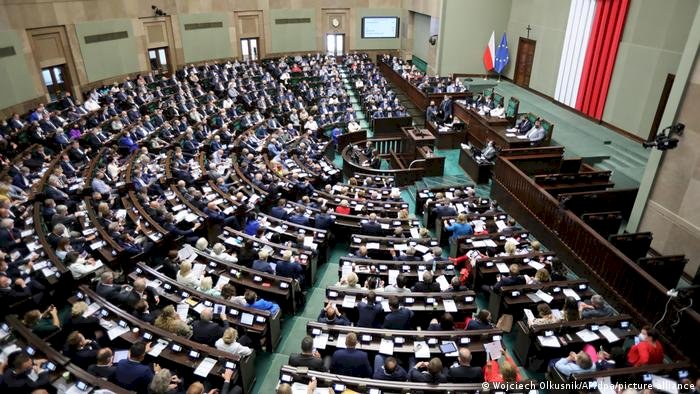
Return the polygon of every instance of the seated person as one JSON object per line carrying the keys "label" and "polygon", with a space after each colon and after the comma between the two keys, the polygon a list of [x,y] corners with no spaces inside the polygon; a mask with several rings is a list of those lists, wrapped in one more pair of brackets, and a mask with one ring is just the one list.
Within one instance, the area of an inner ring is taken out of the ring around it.
{"label": "seated person", "polygon": [[664,357],[664,350],[659,338],[658,330],[645,326],[639,336],[640,341],[630,348],[627,355],[627,361],[630,366],[636,367],[644,365],[657,364],[663,363]]}
{"label": "seated person", "polygon": [[397,381],[407,381],[408,375],[404,368],[400,366],[395,358],[391,356],[386,357],[381,354],[376,354],[374,362],[374,372],[372,379],[376,380]]}
{"label": "seated person", "polygon": [[366,352],[356,349],[357,341],[357,335],[352,332],[347,334],[345,341],[346,348],[337,350],[332,354],[330,372],[339,375],[343,375],[361,378],[370,378],[373,372]]}
{"label": "seated person", "polygon": [[246,346],[241,345],[237,340],[238,336],[238,332],[235,328],[229,327],[225,329],[221,338],[217,339],[215,343],[215,347],[220,350],[235,354],[241,357],[247,356],[252,354],[253,350]]}
{"label": "seated person", "polygon": [[312,370],[323,372],[325,372],[326,368],[319,352],[314,350],[313,341],[313,337],[307,336],[303,338],[301,345],[301,353],[290,354],[289,358],[288,365],[295,367],[306,367]]}
{"label": "seated person", "polygon": [[207,344],[211,346],[215,345],[217,339],[221,337],[229,326],[228,316],[222,311],[219,316],[222,324],[217,323],[213,321],[213,308],[207,307],[200,312],[200,319],[192,323],[192,334],[191,339],[196,342]]}
{"label": "seated person", "polygon": [[443,372],[443,365],[440,358],[435,357],[427,361],[418,362],[408,373],[409,381],[416,382],[422,382],[435,384],[438,383],[447,383],[447,378]]}
{"label": "seated person", "polygon": [[523,114],[516,122],[513,128],[506,129],[510,132],[516,132],[522,135],[526,135],[533,125],[528,116]]}
{"label": "seated person", "polygon": [[423,281],[420,281],[415,284],[412,289],[412,292],[439,292],[441,291],[439,283],[435,282],[433,278],[433,273],[427,270],[423,272],[422,277]]}
{"label": "seated person", "polygon": [[414,315],[413,311],[407,308],[400,306],[399,298],[393,295],[388,297],[388,301],[391,312],[386,315],[383,323],[382,328],[386,329],[403,330],[411,329],[411,321]]}
{"label": "seated person", "polygon": [[270,311],[271,315],[275,315],[280,309],[279,305],[275,303],[263,299],[259,299],[257,295],[254,291],[249,289],[245,291],[244,295],[247,305],[253,308],[257,309]]}
{"label": "seated person", "polygon": [[128,358],[118,361],[114,374],[113,381],[122,388],[140,393],[144,393],[149,392],[147,388],[154,376],[154,372],[151,367],[143,363],[146,353],[150,350],[150,346],[140,341],[134,343],[130,348]]}
{"label": "seated person", "polygon": [[545,139],[546,135],[546,130],[542,126],[539,118],[535,123],[531,130],[528,131],[526,135],[527,139],[534,145],[539,143]]}
{"label": "seated person", "polygon": [[317,319],[317,321],[324,324],[348,326],[351,325],[349,320],[339,312],[336,305],[330,302],[321,311]]}
{"label": "seated person", "polygon": [[479,330],[490,329],[495,328],[491,320],[491,313],[485,309],[480,309],[477,314],[475,318],[472,318],[466,326],[466,330]]}
{"label": "seated person", "polygon": [[501,287],[505,286],[524,285],[526,282],[524,276],[520,275],[520,268],[518,264],[511,264],[509,268],[509,275],[507,276],[498,275],[496,284],[494,284],[493,289],[495,291],[499,290]]}
{"label": "seated person", "polygon": [[491,383],[497,382],[502,383],[511,383],[520,382],[522,379],[517,366],[505,349],[501,349],[502,355],[498,360],[490,360],[490,357],[487,353],[487,362],[484,368],[484,381]]}
{"label": "seated person", "polygon": [[111,348],[102,348],[97,351],[96,363],[91,365],[87,368],[87,372],[96,377],[108,380],[111,380],[114,375],[116,368],[113,364],[113,354]]}
{"label": "seated person", "polygon": [[538,310],[539,317],[532,320],[527,323],[531,326],[538,325],[553,324],[558,323],[562,320],[559,318],[554,316],[551,309],[549,305],[545,303],[540,303],[537,307],[537,312]]}
{"label": "seated person", "polygon": [[451,383],[479,383],[484,381],[484,377],[482,369],[478,367],[471,366],[472,356],[471,351],[467,348],[464,347],[459,349],[459,353],[457,361],[452,366],[447,369],[447,381]]}
{"label": "seated person", "polygon": [[24,351],[16,351],[9,354],[7,358],[7,364],[0,380],[0,391],[4,393],[27,393],[40,392],[45,388],[51,388],[51,378],[48,371],[41,368],[41,364],[46,361],[40,359],[32,360],[31,356]]}
{"label": "seated person", "polygon": [[441,316],[439,320],[434,318],[429,323],[428,331],[451,331],[455,329],[454,318],[448,311]]}
{"label": "seated person", "polygon": [[591,297],[590,301],[586,302],[579,302],[579,310],[581,319],[584,319],[600,317],[609,317],[615,314],[614,310],[607,304],[602,296],[597,294]]}
{"label": "seated person", "polygon": [[184,321],[179,316],[172,305],[167,305],[161,312],[154,322],[155,326],[175,334],[189,338],[192,334],[192,328]]}
{"label": "seated person", "polygon": [[585,351],[581,351],[578,353],[570,352],[568,357],[560,359],[554,363],[554,367],[558,372],[567,377],[571,376],[572,374],[579,373],[591,372],[595,370],[595,366],[592,361],[590,356]]}
{"label": "seated person", "polygon": [[358,313],[358,320],[356,325],[360,327],[377,328],[381,328],[381,318],[383,315],[383,308],[381,304],[376,302],[376,294],[373,290],[368,292],[366,299],[358,303],[357,307]]}

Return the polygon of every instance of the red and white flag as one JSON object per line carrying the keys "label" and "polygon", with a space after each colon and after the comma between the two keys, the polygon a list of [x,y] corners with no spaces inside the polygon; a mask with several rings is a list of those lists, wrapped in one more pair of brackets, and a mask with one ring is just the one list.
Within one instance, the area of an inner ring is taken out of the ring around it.
{"label": "red and white flag", "polygon": [[483,60],[486,71],[490,71],[494,68],[495,50],[495,32],[492,31],[489,41],[484,51]]}

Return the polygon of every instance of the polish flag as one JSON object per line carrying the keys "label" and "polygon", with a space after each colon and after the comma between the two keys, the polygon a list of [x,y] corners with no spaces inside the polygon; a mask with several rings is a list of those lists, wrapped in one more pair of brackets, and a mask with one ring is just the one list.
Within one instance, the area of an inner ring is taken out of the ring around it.
{"label": "polish flag", "polygon": [[494,69],[495,49],[495,32],[492,31],[489,42],[488,42],[487,46],[484,51],[483,60],[484,65],[486,69],[486,71],[490,71]]}

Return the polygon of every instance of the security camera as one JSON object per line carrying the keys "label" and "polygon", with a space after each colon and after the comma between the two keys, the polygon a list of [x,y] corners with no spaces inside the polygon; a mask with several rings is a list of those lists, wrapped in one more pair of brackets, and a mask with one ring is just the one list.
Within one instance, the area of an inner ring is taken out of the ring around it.
{"label": "security camera", "polygon": [[654,140],[642,142],[643,148],[653,148],[655,147],[659,150],[663,151],[676,148],[680,139],[672,137],[673,133],[681,137],[686,126],[682,123],[676,123],[676,124],[669,126],[665,128],[660,132],[659,132]]}

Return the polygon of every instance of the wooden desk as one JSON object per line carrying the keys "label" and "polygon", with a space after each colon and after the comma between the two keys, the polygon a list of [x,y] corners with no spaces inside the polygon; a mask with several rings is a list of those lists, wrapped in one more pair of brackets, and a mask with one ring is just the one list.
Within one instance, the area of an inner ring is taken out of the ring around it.
{"label": "wooden desk", "polygon": [[487,184],[490,180],[494,163],[487,161],[477,161],[469,149],[461,148],[459,158],[459,166],[478,184]]}
{"label": "wooden desk", "polygon": [[487,141],[492,140],[494,144],[502,149],[521,148],[531,147],[530,141],[526,139],[519,139],[516,137],[509,137],[505,135],[508,127],[508,121],[505,119],[479,115],[477,111],[455,102],[453,107],[455,116],[459,118],[466,124],[469,142],[481,149],[486,145]]}
{"label": "wooden desk", "polygon": [[425,126],[429,132],[431,132],[436,138],[436,142],[435,146],[439,149],[456,149],[460,148],[461,144],[467,142],[467,132],[465,128],[466,124],[459,122],[461,129],[459,130],[453,130],[457,123],[456,123],[446,131],[440,131],[438,126],[433,122],[426,121]]}

